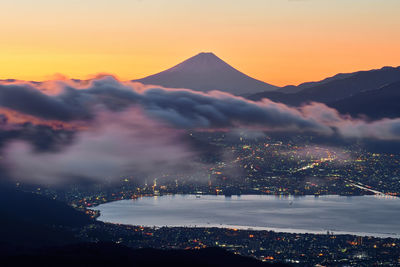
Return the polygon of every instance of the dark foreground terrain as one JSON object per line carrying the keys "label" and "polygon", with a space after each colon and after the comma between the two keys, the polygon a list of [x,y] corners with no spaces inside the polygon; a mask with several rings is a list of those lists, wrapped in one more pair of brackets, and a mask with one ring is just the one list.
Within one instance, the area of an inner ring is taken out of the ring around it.
{"label": "dark foreground terrain", "polygon": [[198,250],[169,250],[147,249],[134,249],[111,242],[99,242],[87,243],[80,237],[76,237],[74,231],[84,226],[95,222],[86,214],[76,210],[63,203],[36,194],[28,193],[5,187],[0,187],[0,266],[159,266],[163,265],[172,266],[283,266],[285,265],[264,263],[253,258],[236,255],[221,248],[209,248]]}
{"label": "dark foreground terrain", "polygon": [[272,264],[264,263],[252,258],[236,255],[219,248],[209,248],[198,250],[173,250],[139,249],[135,250],[113,243],[83,243],[72,245],[55,248],[43,249],[28,253],[18,254],[3,256],[0,261],[0,266],[287,266],[282,264]]}

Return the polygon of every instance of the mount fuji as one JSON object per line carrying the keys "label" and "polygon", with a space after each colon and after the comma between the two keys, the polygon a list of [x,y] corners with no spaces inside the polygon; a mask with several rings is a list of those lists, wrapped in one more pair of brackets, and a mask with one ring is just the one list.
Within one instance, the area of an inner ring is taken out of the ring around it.
{"label": "mount fuji", "polygon": [[204,92],[214,90],[224,91],[236,95],[246,95],[261,92],[278,90],[278,87],[274,86],[250,77],[234,68],[212,53],[200,53],[171,68],[156,74],[140,79],[134,81],[150,85],[157,85],[170,88],[185,88]]}

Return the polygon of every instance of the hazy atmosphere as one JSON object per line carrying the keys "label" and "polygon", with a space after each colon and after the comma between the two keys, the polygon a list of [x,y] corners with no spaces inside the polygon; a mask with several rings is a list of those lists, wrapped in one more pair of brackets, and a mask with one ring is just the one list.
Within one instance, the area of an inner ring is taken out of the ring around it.
{"label": "hazy atmosphere", "polygon": [[2,0],[0,8],[0,266],[98,267],[105,266],[167,266],[220,267],[399,266],[400,262],[400,82],[400,0],[203,0]]}

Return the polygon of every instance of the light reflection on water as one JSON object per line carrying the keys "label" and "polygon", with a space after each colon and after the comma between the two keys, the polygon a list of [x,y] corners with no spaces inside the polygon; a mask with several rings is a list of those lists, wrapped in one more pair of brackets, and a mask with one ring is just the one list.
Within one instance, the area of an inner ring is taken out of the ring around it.
{"label": "light reflection on water", "polygon": [[94,208],[100,210],[101,215],[98,219],[105,222],[149,226],[172,226],[223,227],[262,230],[273,230],[287,232],[306,233],[325,233],[332,230],[335,234],[346,233],[363,235],[400,237],[400,198],[378,198],[374,196],[359,196],[355,197],[335,196],[320,196],[288,197],[261,195],[247,195],[227,197],[223,196],[203,195],[199,198],[194,195],[167,195],[156,197],[145,197],[134,200],[121,200],[100,205]]}

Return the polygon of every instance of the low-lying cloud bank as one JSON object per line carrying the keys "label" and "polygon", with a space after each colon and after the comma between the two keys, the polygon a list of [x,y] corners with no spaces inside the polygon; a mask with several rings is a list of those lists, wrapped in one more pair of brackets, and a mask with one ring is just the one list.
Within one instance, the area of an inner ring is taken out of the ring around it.
{"label": "low-lying cloud bank", "polygon": [[100,114],[89,129],[77,132],[73,142],[58,150],[37,152],[29,143],[21,141],[10,142],[5,149],[5,161],[13,176],[34,182],[47,183],[62,183],[69,180],[80,180],[98,182],[139,175],[144,177],[153,176],[160,176],[171,171],[182,171],[189,166],[190,162],[185,163],[187,159],[193,158],[194,154],[183,143],[179,142],[180,132],[144,118],[140,114],[131,112],[122,112],[117,115],[104,113]]}
{"label": "low-lying cloud bank", "polygon": [[[2,165],[12,177],[50,183],[74,179],[98,180],[111,179],[134,173],[138,175],[161,175],[166,170],[173,170],[179,173],[190,169],[194,172],[204,167],[200,164],[197,168],[192,167],[196,154],[183,142],[185,130],[226,130],[244,127],[251,128],[261,131],[300,133],[306,132],[326,136],[339,136],[343,138],[360,138],[389,141],[400,141],[400,119],[387,119],[370,122],[339,114],[336,110],[319,103],[311,103],[300,108],[293,108],[265,99],[259,102],[255,102],[221,92],[202,93],[184,89],[171,89],[151,87],[131,82],[121,82],[110,76],[87,81],[67,80],[38,83],[13,81],[0,81],[0,142],[4,158]],[[49,136],[48,140],[42,140],[44,134]]]}

